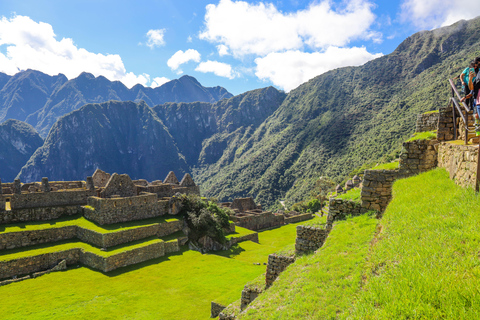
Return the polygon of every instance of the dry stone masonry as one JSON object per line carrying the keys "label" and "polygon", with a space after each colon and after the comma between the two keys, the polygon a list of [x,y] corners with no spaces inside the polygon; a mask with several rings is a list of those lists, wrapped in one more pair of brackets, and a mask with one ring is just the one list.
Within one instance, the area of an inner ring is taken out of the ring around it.
{"label": "dry stone masonry", "polygon": [[[295,261],[295,256],[289,256],[273,254],[269,254],[266,272],[266,288],[270,287],[280,274],[282,272],[291,264]],[[297,234],[298,232],[298,226],[297,228]]]}
{"label": "dry stone masonry", "polygon": [[321,247],[324,243],[331,229],[331,225],[317,226],[304,226],[300,225],[296,227],[296,235],[295,250],[296,254],[301,254],[314,251]]}
{"label": "dry stone masonry", "polygon": [[417,117],[416,126],[416,132],[420,132],[431,131],[437,130],[437,129],[439,118],[440,113],[437,111],[433,112],[428,112],[423,114],[419,114]]}
{"label": "dry stone masonry", "polygon": [[478,161],[478,146],[466,145],[460,145],[448,142],[444,142],[439,145],[438,152],[438,166],[446,169],[449,173],[450,179],[454,180],[457,184],[463,187],[467,187],[476,188],[476,180]]}
{"label": "dry stone masonry", "polygon": [[361,203],[355,201],[333,198],[329,198],[329,206],[327,219],[327,223],[331,224],[335,221],[344,219],[348,216],[357,216],[366,213],[369,209],[364,208]]}

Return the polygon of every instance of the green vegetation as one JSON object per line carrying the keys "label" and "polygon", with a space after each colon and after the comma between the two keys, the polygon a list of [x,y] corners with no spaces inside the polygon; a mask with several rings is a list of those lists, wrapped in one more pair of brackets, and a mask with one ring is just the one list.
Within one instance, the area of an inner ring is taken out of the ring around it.
{"label": "green vegetation", "polygon": [[173,221],[177,221],[182,218],[167,216],[165,216],[137,221],[124,222],[110,225],[105,225],[101,226],[84,218],[82,215],[76,215],[74,216],[65,216],[55,220],[47,221],[43,221],[2,225],[0,227],[0,233],[48,229],[57,228],[76,225],[80,227],[101,233],[109,233],[132,229]]}
{"label": "green vegetation", "polygon": [[436,130],[432,131],[430,131],[415,133],[412,137],[405,141],[408,142],[418,140],[429,140],[436,139]]}
{"label": "green vegetation", "polygon": [[193,194],[189,195],[180,195],[181,207],[180,212],[184,217],[188,230],[187,234],[189,241],[194,243],[198,248],[199,244],[199,239],[206,236],[222,244],[226,243],[224,228],[229,227],[229,216],[227,212],[228,209],[220,208],[214,200],[205,200],[199,196]]}
{"label": "green vegetation", "polygon": [[393,188],[393,198],[380,223],[380,230],[368,261],[362,290],[359,294],[354,308],[349,316],[356,319],[478,319],[480,315],[480,296],[478,290],[480,283],[480,262],[478,258],[478,252],[480,245],[480,232],[477,227],[480,223],[480,217],[478,213],[479,195],[470,189],[462,189],[449,179],[445,169],[438,169],[407,179],[397,181]]}
{"label": "green vegetation", "polygon": [[359,188],[354,188],[352,189],[351,189],[345,193],[341,194],[336,197],[338,199],[349,200],[359,202],[361,201],[361,189]]}
{"label": "green vegetation", "polygon": [[322,207],[322,203],[319,199],[315,198],[308,201],[306,201],[294,204],[291,208],[291,210],[303,213],[315,213],[319,211]]}
{"label": "green vegetation", "polygon": [[[274,205],[277,199],[284,199],[288,205],[308,199],[318,177],[335,177],[335,182],[339,183],[353,170],[368,162],[388,162],[395,158],[398,148],[414,131],[416,118],[418,114],[444,107],[451,92],[447,80],[459,74],[469,60],[480,55],[480,40],[478,33],[480,22],[479,18],[437,30],[420,32],[408,38],[392,53],[371,61],[359,67],[349,67],[333,70],[316,77],[289,92],[282,105],[253,132],[228,141],[226,150],[219,161],[214,164],[203,167],[196,173],[195,178],[205,192],[222,200],[248,194],[256,195],[255,201],[267,208]],[[238,147],[242,147],[242,154],[234,154]],[[393,158],[381,160],[387,155]],[[449,50],[438,50],[442,47]]]}
{"label": "green vegetation", "polygon": [[248,241],[240,243],[228,250],[203,255],[198,252],[184,249],[180,252],[150,261],[116,270],[105,274],[82,267],[46,275],[36,279],[19,282],[0,287],[0,296],[7,297],[16,303],[2,303],[2,319],[119,319],[123,318],[134,319],[207,319],[210,313],[210,302],[215,301],[227,305],[238,299],[245,284],[264,273],[268,255],[295,241],[296,223],[265,231],[259,233],[259,244]]}
{"label": "green vegetation", "polygon": [[372,170],[393,170],[398,168],[399,166],[399,162],[397,161],[393,161],[393,162],[378,164],[369,169]]}
{"label": "green vegetation", "polygon": [[251,305],[246,314],[241,316],[240,319],[333,319],[350,308],[352,296],[360,289],[363,269],[371,240],[374,236],[377,220],[369,215],[366,215],[336,222],[324,246],[315,254],[306,255],[298,258],[295,263],[282,273],[279,279],[264,293],[257,298]]}
{"label": "green vegetation", "polygon": [[162,242],[163,240],[153,237],[143,239],[134,241],[124,244],[108,248],[107,250],[102,250],[89,244],[83,242],[71,240],[65,241],[55,242],[27,247],[28,248],[20,248],[4,251],[0,255],[0,261],[6,261],[31,256],[35,256],[46,253],[56,252],[79,248],[103,257],[111,256],[123,252],[146,246],[155,243]]}

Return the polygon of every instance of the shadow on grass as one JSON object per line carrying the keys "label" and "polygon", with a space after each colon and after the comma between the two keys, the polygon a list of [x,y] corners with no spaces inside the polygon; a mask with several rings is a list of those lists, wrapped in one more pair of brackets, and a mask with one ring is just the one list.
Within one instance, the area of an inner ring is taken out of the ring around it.
{"label": "shadow on grass", "polygon": [[225,250],[208,253],[211,254],[216,255],[228,258],[231,258],[235,256],[240,254],[241,252],[246,251],[246,250],[242,248],[239,244],[234,244],[229,250]]}

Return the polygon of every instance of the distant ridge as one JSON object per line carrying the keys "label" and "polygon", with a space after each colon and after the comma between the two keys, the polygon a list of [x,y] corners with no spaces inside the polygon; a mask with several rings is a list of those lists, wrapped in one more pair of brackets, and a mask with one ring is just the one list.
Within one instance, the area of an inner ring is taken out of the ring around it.
{"label": "distant ridge", "polygon": [[4,182],[12,182],[21,168],[35,151],[38,148],[43,144],[43,140],[31,125],[25,123],[17,120],[8,120],[0,124],[0,179]]}
{"label": "distant ridge", "polygon": [[193,77],[185,75],[178,79],[170,81],[157,88],[145,87],[139,84],[129,89],[119,81],[111,81],[102,76],[96,77],[89,73],[82,73],[76,78],[69,80],[62,74],[55,76],[50,76],[38,71],[28,69],[11,76],[0,73],[0,123],[7,119],[14,119],[26,122],[34,126],[41,136],[46,137],[50,129],[58,118],[88,103],[99,103],[111,100],[138,102],[144,100],[150,107],[168,102],[193,102],[198,101],[214,103],[225,98],[229,98],[233,95],[221,87],[204,87]]}

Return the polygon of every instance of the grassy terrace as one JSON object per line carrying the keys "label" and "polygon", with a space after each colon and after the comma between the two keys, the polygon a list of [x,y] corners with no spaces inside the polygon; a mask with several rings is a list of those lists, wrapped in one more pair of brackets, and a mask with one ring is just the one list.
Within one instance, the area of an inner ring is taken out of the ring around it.
{"label": "grassy terrace", "polygon": [[[180,252],[132,266],[119,269],[105,274],[83,267],[75,268],[62,272],[57,272],[33,279],[0,287],[0,297],[6,297],[13,303],[3,303],[0,318],[5,319],[188,319],[208,319],[210,314],[210,301],[228,304],[238,299],[245,284],[265,272],[265,264],[269,254],[295,241],[296,224],[259,232],[259,244],[248,241],[237,244],[231,250],[203,255],[185,248]],[[239,228],[239,235],[245,232]]]}
{"label": "grassy terrace", "polygon": [[364,288],[358,295],[356,304],[349,317],[361,319],[480,319],[480,262],[479,258],[480,240],[480,216],[478,207],[480,203],[479,195],[472,190],[461,189],[448,179],[448,173],[442,168],[430,172],[396,182],[393,191],[393,199],[386,211],[381,222],[381,230],[368,261],[364,282]]}
{"label": "grassy terrace", "polygon": [[338,199],[354,201],[359,202],[361,202],[361,189],[359,188],[352,188],[346,192],[337,196],[336,198]]}
{"label": "grassy terrace", "polygon": [[343,221],[336,222],[324,246],[317,253],[299,257],[295,263],[282,273],[273,286],[251,304],[247,313],[239,319],[328,319],[335,318],[338,314],[346,311],[351,305],[351,298],[359,289],[366,256],[371,242],[374,236],[376,226],[378,221],[368,215],[364,215]]}
{"label": "grassy terrace", "polygon": [[0,225],[0,233],[15,232],[56,228],[75,225],[87,229],[101,233],[108,233],[137,228],[157,224],[174,221],[181,219],[177,217],[166,216],[137,221],[125,222],[109,225],[100,226],[86,219],[81,215],[76,215],[74,216],[68,216],[58,219],[50,221],[45,221]]}
{"label": "grassy terrace", "polygon": [[443,169],[437,169],[414,177],[397,181],[393,187],[393,199],[379,222],[367,216],[356,217],[336,223],[325,245],[315,254],[304,256],[285,271],[269,290],[252,303],[246,314],[241,315],[240,319],[480,319],[480,261],[479,257],[480,239],[480,216],[478,209],[480,198],[473,190],[462,189],[449,180],[447,172]]}

